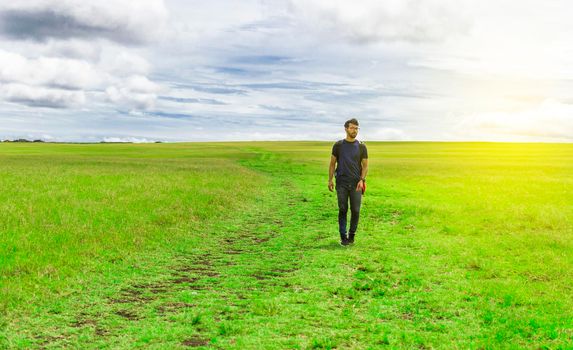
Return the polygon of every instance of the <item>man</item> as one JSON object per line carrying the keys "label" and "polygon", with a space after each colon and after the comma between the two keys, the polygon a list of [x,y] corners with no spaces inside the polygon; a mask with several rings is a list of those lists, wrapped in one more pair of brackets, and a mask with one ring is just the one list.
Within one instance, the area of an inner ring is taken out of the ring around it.
{"label": "man", "polygon": [[[354,243],[359,218],[362,195],[365,188],[365,180],[368,169],[368,156],[366,146],[362,143],[356,140],[359,128],[359,122],[355,119],[350,119],[344,123],[346,134],[346,138],[335,143],[333,147],[329,169],[328,189],[332,192],[334,188],[333,177],[336,172],[336,189],[339,209],[338,218],[340,238],[341,238],[340,244],[345,246]],[[349,230],[347,236],[347,222],[348,202],[350,201],[351,218]]]}

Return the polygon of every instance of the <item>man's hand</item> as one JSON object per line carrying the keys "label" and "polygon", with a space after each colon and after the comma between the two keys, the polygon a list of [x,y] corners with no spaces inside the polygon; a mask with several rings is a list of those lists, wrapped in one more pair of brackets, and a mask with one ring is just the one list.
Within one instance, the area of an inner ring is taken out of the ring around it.
{"label": "man's hand", "polygon": [[334,184],[332,180],[329,180],[328,184],[328,188],[330,192],[333,192],[334,186]]}
{"label": "man's hand", "polygon": [[362,180],[360,180],[357,185],[356,189],[357,193],[358,191],[362,191],[363,187],[363,185],[364,185]]}

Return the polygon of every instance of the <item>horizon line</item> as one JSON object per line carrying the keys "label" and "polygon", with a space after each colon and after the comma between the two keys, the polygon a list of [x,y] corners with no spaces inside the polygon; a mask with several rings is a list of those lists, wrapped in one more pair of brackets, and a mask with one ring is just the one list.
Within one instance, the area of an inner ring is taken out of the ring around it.
{"label": "horizon line", "polygon": [[[200,140],[190,141],[164,141],[160,140],[143,142],[123,141],[67,141],[49,141],[41,140],[37,141],[33,140],[20,141],[16,140],[0,140],[0,143],[39,144],[43,143],[58,144],[152,144],[165,143],[169,144],[184,143],[239,143],[254,142],[258,143],[269,142],[285,143],[292,142],[332,142],[335,140],[212,140],[204,141]],[[551,142],[547,141],[511,141],[465,140],[371,140],[367,141],[359,140],[362,142],[368,143],[372,142],[383,143],[496,143],[519,144],[573,144],[573,141],[555,141]]]}

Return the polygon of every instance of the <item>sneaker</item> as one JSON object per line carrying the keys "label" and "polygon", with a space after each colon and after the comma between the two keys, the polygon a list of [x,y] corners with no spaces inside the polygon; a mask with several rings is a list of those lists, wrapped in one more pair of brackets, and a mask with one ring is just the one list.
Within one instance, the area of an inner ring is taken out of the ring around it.
{"label": "sneaker", "polygon": [[348,242],[349,242],[346,234],[342,235],[341,233],[341,236],[340,245],[345,246],[349,244]]}
{"label": "sneaker", "polygon": [[348,241],[347,239],[348,244],[354,244],[354,242],[355,234],[349,234],[349,236]]}

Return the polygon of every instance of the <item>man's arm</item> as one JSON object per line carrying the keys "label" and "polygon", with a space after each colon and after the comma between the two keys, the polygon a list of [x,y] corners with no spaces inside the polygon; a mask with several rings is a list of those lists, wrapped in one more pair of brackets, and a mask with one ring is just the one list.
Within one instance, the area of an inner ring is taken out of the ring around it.
{"label": "man's arm", "polygon": [[329,168],[329,172],[328,187],[329,191],[331,191],[332,192],[334,188],[333,178],[337,159],[334,155],[331,155],[331,158]]}
{"label": "man's arm", "polygon": [[368,160],[366,157],[364,160],[363,158],[361,162],[362,168],[361,175],[361,179],[365,179],[367,175],[368,169]]}
{"label": "man's arm", "polygon": [[367,158],[363,158],[361,162],[362,169],[361,172],[361,178],[357,185],[356,191],[361,191],[364,183],[362,179],[365,179],[368,171],[368,160]]}

